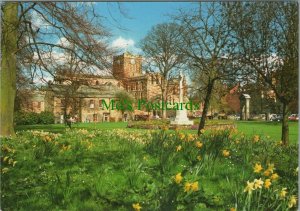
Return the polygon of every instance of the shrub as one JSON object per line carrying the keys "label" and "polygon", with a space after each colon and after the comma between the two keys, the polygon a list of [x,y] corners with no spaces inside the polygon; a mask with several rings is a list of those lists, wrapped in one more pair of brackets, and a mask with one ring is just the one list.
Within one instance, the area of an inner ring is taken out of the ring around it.
{"label": "shrub", "polygon": [[54,122],[54,114],[52,112],[46,111],[41,112],[38,116],[39,118],[39,123],[42,124],[53,124]]}
{"label": "shrub", "polygon": [[16,112],[14,118],[16,124],[19,125],[27,125],[38,124],[39,120],[39,114],[32,112]]}
{"label": "shrub", "polygon": [[16,125],[25,125],[44,124],[53,124],[54,122],[54,117],[53,113],[46,111],[40,113],[30,112],[25,112],[19,111],[21,112],[16,112],[14,116],[14,121]]}

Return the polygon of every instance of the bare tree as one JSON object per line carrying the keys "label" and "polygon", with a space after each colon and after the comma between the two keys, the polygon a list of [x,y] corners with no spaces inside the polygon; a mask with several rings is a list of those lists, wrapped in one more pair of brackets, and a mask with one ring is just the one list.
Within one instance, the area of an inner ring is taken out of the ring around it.
{"label": "bare tree", "polygon": [[288,144],[289,140],[288,115],[290,106],[294,103],[295,99],[298,101],[298,28],[299,24],[298,17],[298,2],[278,2],[240,3],[230,3],[226,4],[226,9],[228,24],[234,36],[234,39],[238,40],[240,60],[247,68],[243,69],[249,74],[254,74],[263,79],[264,83],[269,90],[273,90],[277,99],[281,102],[283,119],[282,124],[282,140],[284,144]]}
{"label": "bare tree", "polygon": [[[38,76],[40,80],[46,81],[50,76],[55,77],[60,58],[67,52],[72,52],[78,60],[90,67],[90,71],[105,69],[109,64],[109,58],[113,54],[108,47],[107,40],[110,35],[107,30],[102,24],[100,15],[96,13],[92,4],[87,4],[63,2],[48,2],[18,3],[6,2],[1,4],[2,18],[2,35],[1,46],[2,58],[1,69],[1,114],[1,128],[0,135],[7,136],[14,134],[13,125],[13,112],[16,87],[16,66],[17,62],[16,57],[24,52],[29,56],[17,59],[24,64],[31,65],[31,75],[33,79]],[[52,57],[56,55],[56,61],[54,63]],[[75,46],[75,48],[70,48],[70,46]]]}
{"label": "bare tree", "polygon": [[181,47],[181,51],[185,54],[188,60],[191,70],[199,72],[198,76],[205,75],[206,81],[204,104],[201,120],[198,129],[198,135],[200,135],[203,128],[204,128],[208,110],[213,91],[215,87],[216,81],[220,80],[224,81],[236,75],[237,71],[234,54],[236,45],[233,39],[231,39],[231,35],[227,25],[225,24],[227,19],[223,19],[222,4],[217,2],[209,3],[200,2],[197,9],[186,12],[182,11],[177,15],[176,20],[181,24],[181,42],[176,44]]}
{"label": "bare tree", "polygon": [[[178,46],[180,35],[179,26],[174,23],[162,23],[164,24],[159,24],[153,27],[147,35],[141,42],[140,45],[147,59],[147,66],[149,71],[154,72],[159,72],[161,77],[159,84],[161,91],[161,99],[163,102],[167,102],[167,98],[169,91],[169,83],[174,76],[177,69],[182,65],[183,61],[183,56],[180,54]],[[164,108],[163,113],[163,118],[166,119],[166,111]]]}

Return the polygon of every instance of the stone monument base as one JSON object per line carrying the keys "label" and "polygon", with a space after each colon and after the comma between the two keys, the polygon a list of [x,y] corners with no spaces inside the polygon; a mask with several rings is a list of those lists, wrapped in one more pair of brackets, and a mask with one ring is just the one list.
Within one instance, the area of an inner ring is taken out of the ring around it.
{"label": "stone monument base", "polygon": [[176,113],[176,117],[173,122],[172,120],[170,124],[173,125],[193,125],[193,121],[192,121],[187,118],[187,114],[186,110],[177,110]]}

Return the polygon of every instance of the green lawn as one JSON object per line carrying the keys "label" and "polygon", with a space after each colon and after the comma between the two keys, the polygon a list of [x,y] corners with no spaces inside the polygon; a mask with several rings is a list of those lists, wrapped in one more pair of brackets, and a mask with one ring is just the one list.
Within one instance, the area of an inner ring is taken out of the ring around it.
{"label": "green lawn", "polygon": [[[275,140],[281,140],[281,123],[254,121],[236,121],[237,126],[238,130],[248,136],[258,135],[269,136]],[[73,124],[71,128],[99,129],[109,129],[126,128],[127,124],[126,122],[104,122],[102,123],[83,123]],[[30,130],[42,130],[51,132],[60,133],[64,132],[67,127],[63,124],[54,124],[52,125],[31,125],[17,126],[15,131]],[[289,122],[290,143],[294,144],[298,144],[298,122]],[[130,130],[137,130],[135,129],[127,129]],[[193,134],[197,131],[192,131]]]}
{"label": "green lawn", "polygon": [[[269,136],[273,139],[277,140],[281,140],[281,123],[268,122],[250,121],[238,121],[236,122],[237,124],[238,130],[245,133],[245,135],[260,135]],[[298,142],[298,122],[289,122],[289,133],[290,143],[297,144]]]}
{"label": "green lawn", "polygon": [[[271,140],[252,141],[252,138],[243,137],[237,143],[235,131],[212,131],[197,137],[183,131],[157,130],[152,134],[148,130],[126,129],[126,123],[91,123],[89,124],[74,124],[74,128],[85,128],[85,130],[72,129],[67,131],[65,125],[33,126],[19,126],[17,130],[28,130],[23,132],[19,132],[16,137],[1,139],[1,209],[6,210],[66,210],[79,211],[83,210],[96,211],[102,210],[139,211],[136,207],[142,207],[141,211],[146,210],[157,211],[189,210],[202,211],[221,211],[233,209],[246,211],[263,210],[288,210],[288,202],[294,197],[292,206],[296,208],[296,200],[294,195],[298,195],[297,186],[298,146],[278,147],[277,143]],[[263,132],[274,131],[278,125],[255,122],[238,122],[238,127],[243,128],[250,135],[258,133],[260,128],[264,128]],[[38,131],[35,129],[62,132],[61,134]],[[281,191],[287,189],[286,197],[280,197]],[[298,123],[290,125],[296,128]],[[268,180],[270,185],[265,186]],[[93,130],[97,128],[104,130]],[[251,187],[255,182],[256,186]]]}

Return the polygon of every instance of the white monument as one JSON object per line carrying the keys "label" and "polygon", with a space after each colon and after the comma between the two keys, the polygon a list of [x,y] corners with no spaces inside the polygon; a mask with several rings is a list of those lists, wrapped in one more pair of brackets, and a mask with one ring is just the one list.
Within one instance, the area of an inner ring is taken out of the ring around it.
{"label": "white monument", "polygon": [[241,120],[248,120],[250,117],[250,100],[251,98],[249,94],[242,94],[240,97],[241,113]]}
{"label": "white monument", "polygon": [[[176,116],[174,120],[175,121],[171,121],[171,125],[193,125],[193,121],[190,121],[187,116],[187,109],[186,111],[185,106],[183,106],[183,110],[176,110]],[[180,72],[179,90],[179,103],[183,103],[183,75],[181,71]]]}

